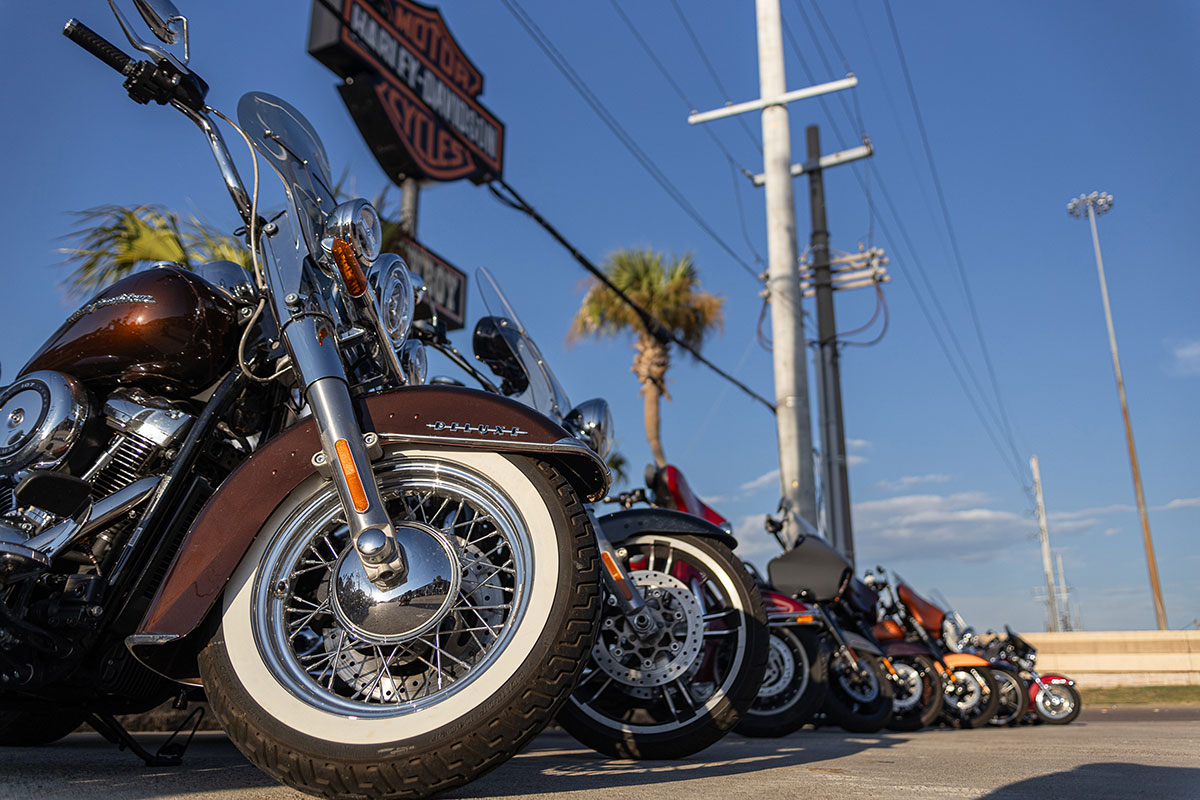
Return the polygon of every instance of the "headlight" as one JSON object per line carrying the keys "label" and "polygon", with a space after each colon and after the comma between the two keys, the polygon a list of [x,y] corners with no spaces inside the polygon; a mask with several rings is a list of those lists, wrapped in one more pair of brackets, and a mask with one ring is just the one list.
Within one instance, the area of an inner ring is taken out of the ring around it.
{"label": "headlight", "polygon": [[411,327],[414,304],[414,291],[410,273],[403,259],[394,254],[387,253],[380,256],[372,271],[372,280],[375,285],[376,309],[382,329],[393,349],[398,351],[404,343]]}
{"label": "headlight", "polygon": [[379,257],[382,240],[380,216],[371,203],[364,199],[356,199],[338,205],[330,214],[326,220],[322,237],[322,246],[328,251],[332,251],[333,240],[340,240],[350,245],[353,255],[360,261],[363,268],[370,266]]}
{"label": "headlight", "polygon": [[589,445],[602,459],[606,459],[611,447],[612,427],[612,418],[610,408],[607,402],[600,398],[594,398],[579,404],[564,418],[564,426],[577,437]]}
{"label": "headlight", "polygon": [[424,344],[415,340],[410,340],[404,344],[400,354],[400,362],[405,375],[406,385],[424,385],[428,370],[428,364],[426,350]]}

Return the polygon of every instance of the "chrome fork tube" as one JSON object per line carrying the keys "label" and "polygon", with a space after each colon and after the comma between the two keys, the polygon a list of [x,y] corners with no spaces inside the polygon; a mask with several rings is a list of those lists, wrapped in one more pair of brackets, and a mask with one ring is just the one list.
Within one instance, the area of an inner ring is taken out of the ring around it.
{"label": "chrome fork tube", "polygon": [[408,574],[405,554],[396,541],[394,530],[378,490],[364,437],[349,392],[332,322],[322,314],[309,313],[293,317],[284,328],[283,337],[305,388],[305,394],[318,429],[322,450],[314,456],[314,465],[332,480],[343,506],[352,540],[369,580],[382,588],[390,588],[402,582]]}
{"label": "chrome fork tube", "polygon": [[664,626],[661,616],[653,609],[647,606],[639,589],[628,577],[628,573],[617,554],[614,547],[605,535],[591,506],[586,504],[587,513],[596,537],[603,568],[601,571],[602,579],[610,597],[614,598],[621,613],[625,616],[636,633],[642,636],[661,630]]}

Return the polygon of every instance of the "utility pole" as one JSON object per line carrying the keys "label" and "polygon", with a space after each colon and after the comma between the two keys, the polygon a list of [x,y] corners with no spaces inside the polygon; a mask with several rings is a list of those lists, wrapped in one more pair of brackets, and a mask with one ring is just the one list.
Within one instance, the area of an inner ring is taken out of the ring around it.
{"label": "utility pole", "polygon": [[1061,552],[1055,554],[1058,579],[1059,598],[1061,617],[1061,630],[1066,631],[1070,631],[1074,629],[1072,625],[1068,590],[1064,575],[1062,555]]}
{"label": "utility pole", "polygon": [[[840,378],[839,356],[833,296],[834,292],[831,269],[822,169],[818,166],[812,170],[806,169],[808,175],[811,222],[810,247],[818,326],[817,349],[818,388],[823,484],[826,490],[826,505],[833,545],[855,566]],[[818,125],[811,125],[806,128],[806,164],[819,164],[821,153]]]}
{"label": "utility pole", "polygon": [[418,214],[420,185],[417,179],[410,176],[403,179],[401,186],[401,194],[400,213],[398,222],[401,232],[410,239],[415,241],[416,237]]}
{"label": "utility pole", "polygon": [[[798,269],[793,184],[790,174],[791,156],[789,116],[786,104],[765,106],[761,115],[765,185],[768,250],[768,291],[770,297],[781,495],[787,506],[815,528],[817,515],[806,357]],[[787,89],[783,53],[779,0],[756,0],[757,30],[761,98],[783,95]],[[802,531],[789,514],[785,514],[784,540],[794,544]]]}
{"label": "utility pole", "polygon": [[788,92],[786,85],[779,0],[755,0],[761,98],[706,112],[689,114],[688,123],[698,124],[761,109],[764,173],[750,178],[757,185],[765,185],[768,251],[767,293],[771,306],[776,416],[780,466],[781,504],[789,513],[784,513],[784,541],[792,545],[806,528],[816,529],[817,511],[810,412],[807,381],[806,347],[803,326],[792,178],[803,169],[791,163],[791,144],[787,103],[857,86],[857,79],[851,74],[840,80]]}
{"label": "utility pole", "polygon": [[1047,611],[1050,631],[1057,632],[1060,628],[1051,557],[1038,459],[1036,454],[1029,459],[1033,475],[1036,498],[1036,504],[1040,533],[1041,550],[1046,589]]}
{"label": "utility pole", "polygon": [[1113,364],[1122,413],[1138,511],[1142,529],[1156,621],[1159,630],[1167,630],[1167,622],[1149,524],[1119,358],[1096,224],[1096,216],[1111,210],[1113,203],[1112,194],[1093,192],[1074,199],[1067,204],[1068,211],[1073,217],[1080,218],[1086,213],[1090,225]]}

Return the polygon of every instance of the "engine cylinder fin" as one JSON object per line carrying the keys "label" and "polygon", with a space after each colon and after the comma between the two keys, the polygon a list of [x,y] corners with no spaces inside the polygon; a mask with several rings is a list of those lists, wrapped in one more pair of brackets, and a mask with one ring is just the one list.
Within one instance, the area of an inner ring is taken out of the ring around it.
{"label": "engine cylinder fin", "polygon": [[146,468],[158,453],[158,448],[153,442],[137,434],[119,434],[121,440],[104,467],[97,473],[92,481],[94,497],[101,497],[114,493],[144,476]]}

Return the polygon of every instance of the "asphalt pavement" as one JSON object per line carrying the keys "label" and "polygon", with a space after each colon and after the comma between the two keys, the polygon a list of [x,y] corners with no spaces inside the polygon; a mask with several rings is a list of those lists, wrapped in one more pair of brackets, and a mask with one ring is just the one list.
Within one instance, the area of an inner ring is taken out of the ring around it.
{"label": "asphalt pavement", "polygon": [[[442,797],[464,800],[479,798],[601,800],[684,800],[688,798],[790,798],[852,800],[859,798],[985,798],[989,800],[1094,800],[1104,798],[1155,798],[1189,800],[1200,798],[1200,706],[1088,708],[1073,725],[963,731],[939,729],[911,733],[847,734],[837,729],[805,729],[782,739],[768,740],[730,736],[699,754],[677,762],[613,761],[579,745],[562,731],[545,731],[525,752],[483,778]],[[199,733],[180,767],[146,768],[129,752],[121,752],[94,733],[77,733],[48,748],[7,748],[0,774],[0,798],[38,798],[136,800],[165,797],[186,800],[297,800],[308,796],[278,785],[246,761],[221,733]],[[164,735],[142,733],[138,738],[155,747]]]}

